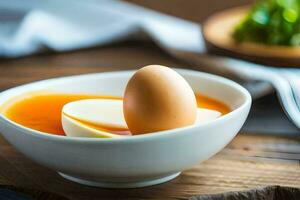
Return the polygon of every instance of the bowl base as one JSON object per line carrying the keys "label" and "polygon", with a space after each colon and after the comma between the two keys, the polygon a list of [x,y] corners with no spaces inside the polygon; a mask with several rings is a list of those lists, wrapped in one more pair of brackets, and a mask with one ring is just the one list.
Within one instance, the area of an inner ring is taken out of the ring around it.
{"label": "bowl base", "polygon": [[85,185],[90,186],[105,188],[137,188],[155,185],[163,183],[171,180],[175,178],[180,175],[181,172],[175,173],[170,175],[157,178],[140,181],[126,182],[118,182],[98,181],[92,181],[85,179],[73,176],[60,172],[57,173],[67,180],[68,180],[81,184]]}

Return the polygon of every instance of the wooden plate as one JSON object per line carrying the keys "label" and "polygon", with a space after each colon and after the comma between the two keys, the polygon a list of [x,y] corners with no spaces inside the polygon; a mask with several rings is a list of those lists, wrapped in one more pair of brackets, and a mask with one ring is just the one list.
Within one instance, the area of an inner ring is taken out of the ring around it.
{"label": "wooden plate", "polygon": [[238,7],[226,10],[215,14],[208,18],[204,24],[203,29],[203,33],[208,51],[209,52],[215,54],[235,57],[263,64],[277,66],[300,67],[300,47],[274,46],[260,44],[256,43],[246,42],[240,43],[236,43],[231,36],[235,26],[247,13],[249,6],[242,7]]}

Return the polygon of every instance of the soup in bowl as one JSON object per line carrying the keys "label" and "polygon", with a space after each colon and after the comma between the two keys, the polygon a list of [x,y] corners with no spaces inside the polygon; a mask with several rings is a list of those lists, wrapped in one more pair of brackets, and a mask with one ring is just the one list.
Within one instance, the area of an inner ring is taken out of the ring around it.
{"label": "soup in bowl", "polygon": [[[186,169],[209,158],[226,146],[239,131],[246,119],[251,105],[251,98],[248,92],[243,87],[232,81],[218,76],[190,70],[175,69],[186,80],[196,95],[197,108],[202,109],[215,110],[221,114],[217,118],[206,121],[202,119],[201,122],[173,129],[150,132],[146,132],[142,134],[132,132],[124,126],[124,129],[100,126],[85,124],[87,130],[92,129],[95,137],[82,137],[80,129],[61,124],[62,117],[70,118],[70,113],[61,113],[65,106],[73,101],[93,99],[98,101],[105,99],[117,101],[122,101],[126,86],[135,71],[127,71],[91,74],[51,79],[28,84],[7,90],[0,94],[0,105],[2,109],[0,117],[0,131],[7,140],[23,154],[37,162],[54,170],[67,179],[87,185],[114,188],[125,188],[140,187],[157,184],[173,179]],[[71,115],[71,120],[66,122],[82,123],[74,120]]]}

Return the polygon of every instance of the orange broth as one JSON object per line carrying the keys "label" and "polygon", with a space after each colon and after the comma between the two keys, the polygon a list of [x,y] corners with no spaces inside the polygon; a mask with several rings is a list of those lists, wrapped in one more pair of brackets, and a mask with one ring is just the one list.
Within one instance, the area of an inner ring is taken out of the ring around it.
{"label": "orange broth", "polygon": [[[70,102],[85,99],[97,98],[104,99],[122,99],[121,97],[103,96],[90,95],[74,94],[52,93],[44,92],[37,92],[35,93],[29,93],[16,98],[5,103],[0,110],[1,113],[11,120],[26,127],[43,132],[58,135],[65,135],[61,123],[61,112],[64,105]],[[230,112],[230,108],[223,103],[217,100],[198,94],[196,94],[197,104],[198,102],[198,107],[211,109],[219,111],[223,115]],[[110,132],[116,132],[116,130],[110,130]],[[103,128],[101,129],[107,130],[107,128]]]}

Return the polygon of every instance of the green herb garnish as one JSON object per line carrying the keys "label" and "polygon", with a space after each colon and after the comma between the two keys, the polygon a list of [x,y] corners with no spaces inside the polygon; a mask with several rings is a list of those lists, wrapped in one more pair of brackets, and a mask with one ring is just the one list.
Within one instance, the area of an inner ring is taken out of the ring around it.
{"label": "green herb garnish", "polygon": [[244,41],[261,43],[271,45],[299,46],[300,46],[300,0],[260,0],[253,6],[247,15],[235,28],[233,34],[233,38],[238,42],[246,42]]}

